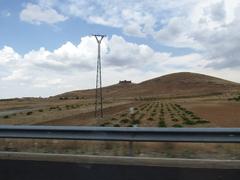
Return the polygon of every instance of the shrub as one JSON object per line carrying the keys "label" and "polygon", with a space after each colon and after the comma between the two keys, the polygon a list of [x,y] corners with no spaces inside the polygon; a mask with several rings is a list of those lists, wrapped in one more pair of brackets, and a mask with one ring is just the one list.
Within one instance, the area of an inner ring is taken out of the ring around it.
{"label": "shrub", "polygon": [[209,123],[209,121],[207,120],[199,120],[195,122],[201,124]]}
{"label": "shrub", "polygon": [[166,125],[165,121],[160,120],[158,125],[160,126],[158,127],[166,127]]}
{"label": "shrub", "polygon": [[58,107],[50,107],[49,110],[53,110],[57,108]]}
{"label": "shrub", "polygon": [[26,113],[26,115],[30,115],[34,113],[31,111],[30,111]]}
{"label": "shrub", "polygon": [[112,126],[116,127],[120,127],[120,125],[119,124],[115,124]]}
{"label": "shrub", "polygon": [[192,119],[196,120],[200,120],[201,118],[196,116],[192,116],[191,115]]}
{"label": "shrub", "polygon": [[174,118],[173,117],[172,121],[176,122],[180,121],[178,119]]}
{"label": "shrub", "polygon": [[193,112],[189,111],[186,111],[187,114],[192,115],[193,115]]}
{"label": "shrub", "polygon": [[128,115],[125,113],[120,115],[122,116],[120,117],[124,117]]}
{"label": "shrub", "polygon": [[6,115],[2,118],[6,119],[9,118],[9,115]]}
{"label": "shrub", "polygon": [[184,122],[184,124],[190,125],[194,125],[198,123],[196,121],[188,120],[190,119],[185,119]]}
{"label": "shrub", "polygon": [[105,126],[107,126],[111,124],[108,122],[104,122],[99,125],[104,127]]}
{"label": "shrub", "polygon": [[171,127],[179,128],[184,127],[180,124],[175,124]]}
{"label": "shrub", "polygon": [[140,120],[136,119],[132,120],[132,124],[131,122],[132,125],[136,124],[140,124]]}
{"label": "shrub", "polygon": [[159,119],[160,121],[164,121],[164,117],[162,116],[160,116]]}
{"label": "shrub", "polygon": [[42,112],[43,112],[43,109],[40,109],[37,111]]}
{"label": "shrub", "polygon": [[67,97],[61,97],[58,99],[63,100],[67,100],[69,98]]}
{"label": "shrub", "polygon": [[151,115],[152,117],[156,115],[156,113],[151,113]]}
{"label": "shrub", "polygon": [[150,117],[146,120],[151,121],[155,120],[151,117]]}
{"label": "shrub", "polygon": [[129,123],[130,121],[130,120],[126,118],[127,119],[123,119],[119,121],[122,123]]}

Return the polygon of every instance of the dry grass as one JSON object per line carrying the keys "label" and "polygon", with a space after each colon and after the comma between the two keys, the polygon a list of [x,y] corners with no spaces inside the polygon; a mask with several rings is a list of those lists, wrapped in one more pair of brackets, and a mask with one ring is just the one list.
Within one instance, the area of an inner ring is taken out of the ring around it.
{"label": "dry grass", "polygon": [[[28,152],[56,153],[76,154],[99,155],[129,156],[129,146],[128,142],[109,142],[87,141],[74,141],[52,140],[28,140],[20,139],[16,140],[12,139],[0,139],[0,151]],[[207,145],[202,143],[193,144],[189,143],[146,143],[134,142],[133,147],[134,156],[151,157],[157,157],[180,158],[189,158],[212,159],[240,159],[240,144],[216,144],[212,143]]]}

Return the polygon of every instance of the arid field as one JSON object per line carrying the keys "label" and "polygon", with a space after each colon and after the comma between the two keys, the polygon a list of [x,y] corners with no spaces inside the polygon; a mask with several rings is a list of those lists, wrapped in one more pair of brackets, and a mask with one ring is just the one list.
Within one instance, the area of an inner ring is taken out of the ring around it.
{"label": "arid field", "polygon": [[[47,98],[27,98],[0,100],[0,124],[25,125],[68,125],[118,127],[170,127],[174,128],[189,127],[240,127],[240,84],[204,75],[191,73],[176,73],[149,80],[138,84],[126,82],[114,85],[103,88],[104,102],[104,118],[96,120],[94,116],[94,109],[95,105],[94,96],[95,90],[74,91]],[[6,139],[1,141],[1,150],[24,151],[32,151],[97,154],[107,154],[122,155],[127,154],[127,143],[99,142],[92,142],[44,140],[12,140]],[[172,157],[225,158],[240,159],[240,145],[232,144],[204,144],[170,143],[135,143],[135,154],[142,155]]]}

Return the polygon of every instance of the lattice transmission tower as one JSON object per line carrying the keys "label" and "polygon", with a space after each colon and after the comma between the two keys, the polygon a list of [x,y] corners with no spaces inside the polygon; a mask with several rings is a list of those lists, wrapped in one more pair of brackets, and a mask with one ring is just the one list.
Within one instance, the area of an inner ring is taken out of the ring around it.
{"label": "lattice transmission tower", "polygon": [[96,119],[103,118],[103,103],[102,86],[102,80],[101,63],[101,43],[103,39],[106,35],[104,35],[94,34],[93,36],[95,37],[98,44],[98,48],[97,65],[96,83],[96,87],[95,104],[95,117]]}

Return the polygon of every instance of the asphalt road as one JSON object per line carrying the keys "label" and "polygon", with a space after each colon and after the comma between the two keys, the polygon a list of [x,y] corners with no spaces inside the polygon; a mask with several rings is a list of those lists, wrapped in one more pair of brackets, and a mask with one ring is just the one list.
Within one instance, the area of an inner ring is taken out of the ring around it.
{"label": "asphalt road", "polygon": [[204,180],[240,180],[240,169],[222,169],[194,168],[168,167],[136,165],[125,165],[97,164],[65,162],[61,162],[22,160],[6,160],[2,159],[4,160],[0,160],[0,180]]}

